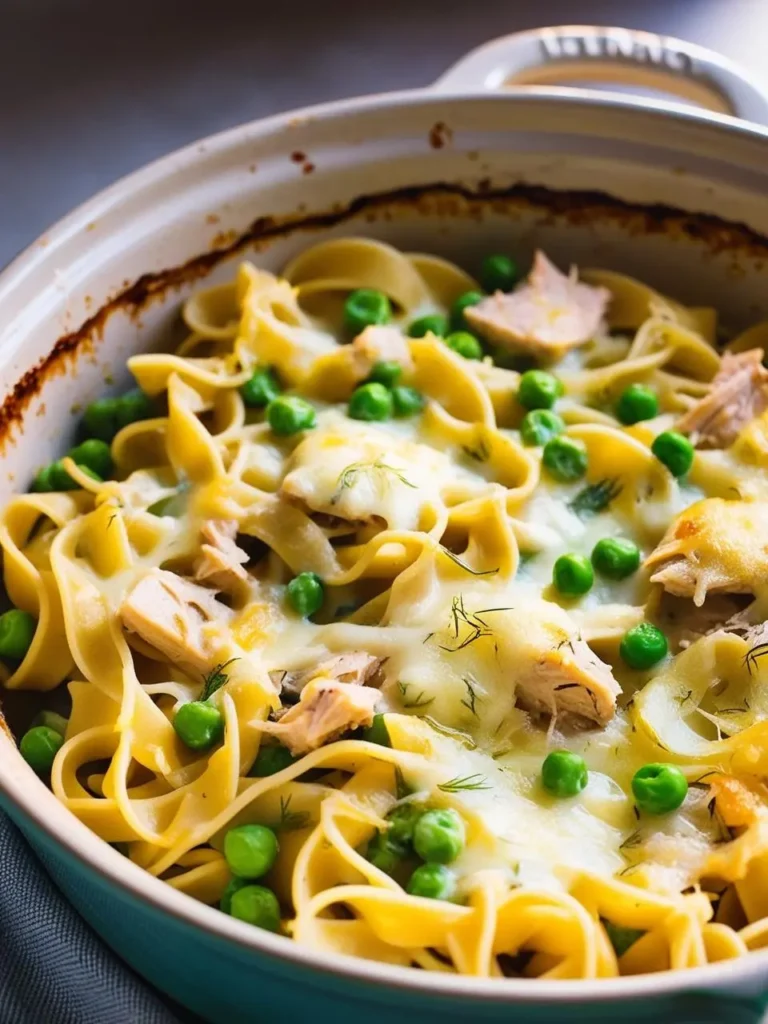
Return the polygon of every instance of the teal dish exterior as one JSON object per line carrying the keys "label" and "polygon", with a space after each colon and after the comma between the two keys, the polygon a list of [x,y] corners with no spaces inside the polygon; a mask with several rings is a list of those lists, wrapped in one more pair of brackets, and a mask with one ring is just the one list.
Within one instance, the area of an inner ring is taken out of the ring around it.
{"label": "teal dish exterior", "polygon": [[31,844],[51,877],[77,910],[113,950],[153,985],[212,1024],[253,1024],[280,1020],[281,1024],[338,1024],[352,1016],[366,1024],[465,1024],[469,1021],[525,1024],[592,1024],[599,1022],[702,1024],[726,1021],[730,1024],[759,1024],[768,1000],[727,997],[719,993],[689,992],[664,997],[587,1002],[525,1004],[430,994],[346,977],[339,971],[321,971],[266,955],[232,942],[165,912],[95,872],[4,800],[3,807]]}

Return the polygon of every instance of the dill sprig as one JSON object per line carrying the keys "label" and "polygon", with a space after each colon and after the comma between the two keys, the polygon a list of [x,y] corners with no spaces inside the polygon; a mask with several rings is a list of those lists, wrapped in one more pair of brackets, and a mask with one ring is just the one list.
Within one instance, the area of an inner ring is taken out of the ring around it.
{"label": "dill sprig", "polygon": [[220,688],[228,681],[229,675],[224,670],[235,661],[240,659],[232,657],[227,662],[216,665],[210,673],[204,677],[204,686],[200,700],[203,701],[207,700]]}
{"label": "dill sprig", "polygon": [[310,815],[308,811],[291,811],[290,807],[292,796],[280,797],[280,816],[279,820],[273,828],[277,830],[289,831],[302,829],[307,825],[310,819]]}
{"label": "dill sprig", "polygon": [[341,472],[337,480],[337,488],[329,503],[334,505],[340,498],[343,492],[356,484],[361,474],[382,474],[385,480],[390,476],[395,478],[408,487],[417,490],[417,485],[413,483],[398,469],[385,463],[380,455],[374,462],[360,462],[349,465]]}
{"label": "dill sprig", "polygon": [[465,791],[474,791],[487,790],[492,788],[488,783],[487,778],[479,773],[462,777],[458,776],[442,784],[438,784],[437,788],[446,793],[455,793]]}
{"label": "dill sprig", "polygon": [[432,704],[434,700],[434,696],[425,699],[425,691],[421,690],[415,698],[408,698],[408,692],[412,684],[398,681],[397,685],[401,696],[401,703],[404,709],[414,709],[423,708]]}
{"label": "dill sprig", "polygon": [[475,570],[457,555],[440,544],[440,550],[452,561],[463,570],[474,576],[496,575],[499,571],[499,567],[486,570]]}
{"label": "dill sprig", "polygon": [[462,680],[465,686],[467,693],[467,697],[460,702],[462,706],[466,707],[474,717],[479,717],[476,708],[477,696],[476,692],[468,678],[464,677]]}
{"label": "dill sprig", "polygon": [[744,663],[751,677],[753,669],[758,669],[758,659],[768,654],[768,643],[764,642],[756,645],[748,650],[744,658]]}
{"label": "dill sprig", "polygon": [[487,461],[490,456],[491,450],[487,440],[481,439],[475,446],[467,445],[461,447],[464,454],[475,461],[482,463]]}
{"label": "dill sprig", "polygon": [[567,506],[580,517],[595,515],[606,509],[610,504],[621,492],[623,488],[616,478],[607,478],[587,486],[577,493]]}
{"label": "dill sprig", "polygon": [[497,607],[482,609],[471,613],[467,611],[464,605],[463,595],[459,594],[453,598],[451,610],[453,629],[453,639],[459,641],[460,635],[465,627],[468,634],[454,647],[440,645],[440,649],[452,653],[465,648],[480,638],[494,636],[494,631],[482,617],[493,613],[512,610],[511,607]]}

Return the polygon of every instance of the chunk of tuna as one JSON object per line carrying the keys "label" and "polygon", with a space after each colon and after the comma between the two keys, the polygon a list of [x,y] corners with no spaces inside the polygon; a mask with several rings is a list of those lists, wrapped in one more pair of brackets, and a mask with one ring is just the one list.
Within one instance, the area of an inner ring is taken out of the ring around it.
{"label": "chunk of tuna", "polygon": [[555,357],[570,349],[584,344],[600,332],[610,296],[608,289],[579,283],[574,268],[566,277],[542,252],[537,250],[531,272],[526,282],[511,293],[497,292],[465,310],[465,316],[470,325],[485,337],[504,347],[542,357]]}
{"label": "chunk of tuna", "polygon": [[691,598],[697,606],[701,606],[709,593],[754,594],[768,572],[768,503],[764,501],[727,501],[721,498],[708,498],[695,503],[685,510],[671,526],[657,547],[646,560],[645,566],[655,569],[651,581],[662,585],[667,592],[677,596]]}
{"label": "chunk of tuna", "polygon": [[614,715],[617,697],[621,692],[610,667],[596,656],[584,640],[574,638],[543,652],[537,661],[522,671],[516,682],[516,703],[529,710],[548,713],[554,717],[569,716],[601,726],[605,725]]}
{"label": "chunk of tuna", "polygon": [[194,565],[194,579],[223,591],[229,591],[240,582],[246,581],[249,577],[243,565],[248,561],[248,554],[237,545],[235,539],[238,527],[236,522],[231,520],[208,520],[201,526],[201,535],[204,541]]}
{"label": "chunk of tuna", "polygon": [[275,735],[290,751],[295,756],[302,755],[338,738],[350,729],[371,725],[379,695],[376,689],[353,683],[346,683],[323,676],[316,676],[304,686],[299,702],[284,713],[277,722],[265,722],[260,725],[262,731]]}
{"label": "chunk of tuna", "polygon": [[352,363],[353,373],[358,382],[367,379],[377,362],[395,362],[401,365],[404,370],[412,370],[413,364],[407,339],[397,327],[378,325],[372,325],[365,328],[354,340],[347,350]]}
{"label": "chunk of tuna", "polygon": [[385,660],[361,651],[354,651],[332,657],[314,666],[297,671],[277,670],[270,672],[270,677],[275,686],[291,696],[299,696],[304,688],[313,678],[321,676],[345,683],[380,687],[382,680],[380,670]]}
{"label": "chunk of tuna", "polygon": [[712,384],[709,393],[686,412],[676,425],[676,430],[690,435],[692,441],[697,447],[722,449],[730,446],[744,427],[768,408],[768,372],[762,365],[763,349],[754,349],[735,355],[727,353],[723,356],[721,367]]}
{"label": "chunk of tuna", "polygon": [[164,655],[169,661],[198,673],[207,671],[215,652],[216,630],[209,627],[221,624],[226,625],[231,613],[226,607],[216,600],[214,592],[166,570],[154,568],[138,581],[125,597],[119,611],[120,618],[126,629],[137,634],[141,639]]}

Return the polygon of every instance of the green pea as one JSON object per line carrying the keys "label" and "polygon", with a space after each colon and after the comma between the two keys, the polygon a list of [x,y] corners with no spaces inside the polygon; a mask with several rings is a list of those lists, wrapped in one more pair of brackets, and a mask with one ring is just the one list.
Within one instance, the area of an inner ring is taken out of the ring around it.
{"label": "green pea", "polygon": [[369,382],[378,383],[388,388],[393,388],[401,376],[403,371],[402,365],[396,361],[380,361],[374,365],[368,378]]}
{"label": "green pea", "polygon": [[358,289],[349,295],[344,305],[344,320],[347,330],[356,336],[368,326],[386,324],[391,320],[392,314],[391,304],[387,296],[382,292],[372,289]]}
{"label": "green pea", "polygon": [[61,715],[55,712],[47,710],[43,710],[37,714],[33,720],[32,725],[37,726],[41,725],[52,729],[57,732],[64,737],[68,726],[68,720]]}
{"label": "green pea", "polygon": [[78,487],[64,468],[60,461],[56,461],[42,468],[37,474],[31,489],[38,492],[54,492],[74,490]]}
{"label": "green pea", "polygon": [[114,471],[114,465],[109,444],[96,438],[91,438],[70,449],[68,455],[77,465],[89,469],[103,479],[111,477]]}
{"label": "green pea", "polygon": [[690,470],[694,460],[694,447],[688,438],[681,434],[674,431],[665,431],[657,436],[651,446],[651,450],[658,460],[664,464],[674,477],[682,477]]}
{"label": "green pea", "polygon": [[454,874],[442,864],[428,863],[417,867],[412,874],[407,884],[407,892],[411,895],[416,897],[445,900],[450,900],[456,892],[456,882]]}
{"label": "green pea", "polygon": [[621,957],[635,942],[646,933],[638,929],[617,925],[605,919],[601,919],[601,921],[615,952],[617,957]]}
{"label": "green pea", "polygon": [[651,419],[658,415],[659,405],[657,396],[651,389],[644,385],[636,383],[626,388],[621,395],[616,406],[616,416],[621,423],[628,426],[643,421]]}
{"label": "green pea", "polygon": [[363,729],[362,739],[368,742],[387,747],[392,746],[387,728],[384,714],[375,714],[371,725]]}
{"label": "green pea", "polygon": [[444,343],[453,351],[464,358],[470,360],[480,360],[483,355],[482,347],[478,339],[472,334],[467,331],[455,331],[447,336]]}
{"label": "green pea", "polygon": [[227,914],[231,914],[231,903],[233,894],[248,885],[248,880],[235,877],[231,879],[225,888],[220,899],[219,907],[221,911]]}
{"label": "green pea", "polygon": [[414,388],[406,386],[396,386],[391,390],[394,417],[403,418],[418,414],[423,410],[425,403],[425,399],[421,392]]}
{"label": "green pea", "polygon": [[510,292],[519,279],[519,272],[516,262],[509,256],[502,254],[493,254],[486,256],[481,265],[480,280],[485,290],[489,293],[497,291]]}
{"label": "green pea", "polygon": [[256,370],[250,378],[240,388],[240,393],[246,406],[250,408],[264,408],[280,394],[280,387],[272,370],[268,368]]}
{"label": "green pea", "polygon": [[588,771],[583,758],[578,755],[567,750],[557,750],[549,753],[542,764],[541,774],[542,784],[547,791],[558,798],[569,798],[577,795],[586,787],[588,780]]}
{"label": "green pea", "polygon": [[51,477],[51,473],[52,463],[41,468],[37,473],[31,485],[30,490],[39,493],[46,493],[55,491]]}
{"label": "green pea", "polygon": [[635,774],[632,780],[632,791],[639,810],[651,815],[663,815],[678,809],[684,801],[688,791],[688,782],[682,771],[672,764],[653,763],[641,767]]}
{"label": "green pea", "polygon": [[0,658],[5,658],[20,661],[25,657],[32,643],[37,627],[37,620],[30,614],[23,610],[14,608],[0,615]]}
{"label": "green pea", "polygon": [[650,623],[644,622],[629,629],[622,639],[619,650],[621,657],[630,668],[638,670],[647,670],[665,658],[668,652],[668,641],[663,632]]}
{"label": "green pea", "polygon": [[287,600],[292,609],[300,615],[307,618],[316,613],[323,604],[324,596],[324,586],[319,576],[312,572],[302,572],[295,577],[287,584],[286,591]]}
{"label": "green pea", "polygon": [[394,406],[391,392],[383,384],[373,382],[359,386],[351,395],[348,406],[348,415],[354,419],[364,421],[383,421],[392,418]]}
{"label": "green pea", "polygon": [[466,828],[463,820],[456,810],[452,808],[426,810],[415,823],[413,834],[413,845],[418,855],[428,863],[447,864],[453,862],[463,850],[466,840]]}
{"label": "green pea", "polygon": [[40,725],[29,729],[23,736],[19,745],[20,752],[23,758],[38,775],[45,775],[50,772],[56,755],[64,742],[63,736],[57,731],[49,727]]}
{"label": "green pea", "polygon": [[457,298],[454,302],[451,308],[450,323],[453,330],[456,331],[468,330],[469,326],[464,315],[466,309],[479,303],[486,297],[483,293],[476,291],[468,291]]}
{"label": "green pea", "polygon": [[173,721],[173,726],[181,741],[189,748],[196,751],[207,751],[222,739],[224,732],[224,719],[217,707],[207,702],[201,701],[195,701],[181,705],[176,712]]}
{"label": "green pea", "polygon": [[[60,460],[50,464],[39,471],[34,481],[32,489],[38,492],[64,492],[78,489],[80,485],[74,481],[64,468]],[[88,476],[95,480],[101,482],[102,478],[85,464],[77,466]]]}
{"label": "green pea", "polygon": [[268,888],[258,885],[247,885],[232,892],[230,903],[230,916],[268,931],[275,932],[280,932],[280,909],[278,901],[274,893]]}
{"label": "green pea", "polygon": [[60,460],[51,464],[50,469],[50,479],[54,490],[63,492],[77,489],[79,486],[71,477],[63,466]]}
{"label": "green pea", "polygon": [[527,412],[521,423],[520,429],[521,439],[526,446],[543,446],[550,440],[560,434],[565,428],[565,423],[559,415],[547,409],[538,409]]}
{"label": "green pea", "polygon": [[267,777],[273,775],[295,763],[296,759],[287,748],[277,744],[260,746],[259,750],[248,775],[252,777]]}
{"label": "green pea", "polygon": [[614,580],[622,580],[638,570],[640,563],[640,549],[629,539],[612,537],[600,539],[595,545],[591,555],[592,564],[597,571],[608,578]]}
{"label": "green pea", "polygon": [[135,388],[118,397],[116,401],[116,423],[119,430],[132,423],[141,421],[151,418],[154,414],[154,408],[151,400],[141,389]]}
{"label": "green pea", "polygon": [[389,834],[393,841],[405,846],[411,845],[414,840],[415,827],[423,812],[417,804],[410,802],[401,805],[393,810],[388,817],[389,827]]}
{"label": "green pea", "polygon": [[563,385],[557,378],[545,371],[533,369],[525,372],[520,379],[517,396],[519,403],[525,408],[530,410],[541,409],[550,409],[563,393]]}
{"label": "green pea", "polygon": [[446,336],[448,332],[448,319],[444,316],[440,314],[430,314],[414,320],[409,326],[407,332],[410,337],[417,338],[425,337],[429,333],[433,334],[441,338]]}
{"label": "green pea", "polygon": [[259,879],[268,872],[275,862],[279,851],[279,844],[274,831],[264,825],[256,824],[247,824],[227,830],[224,840],[224,856],[233,875],[251,880]]}
{"label": "green pea", "polygon": [[587,471],[588,461],[586,446],[582,441],[564,436],[558,436],[546,442],[542,454],[542,464],[552,477],[561,482],[572,482],[583,477]]}
{"label": "green pea", "polygon": [[402,862],[407,853],[406,849],[400,844],[394,841],[388,832],[377,832],[369,842],[366,854],[366,859],[377,868],[388,875],[393,875]]}
{"label": "green pea", "polygon": [[308,402],[296,396],[278,396],[267,405],[267,418],[272,431],[279,436],[287,436],[292,435],[300,431],[313,428],[316,424],[316,413],[314,407]]}
{"label": "green pea", "polygon": [[567,596],[579,596],[587,593],[594,584],[594,575],[591,563],[586,557],[575,553],[561,555],[555,562],[553,569],[553,584],[560,593]]}
{"label": "green pea", "polygon": [[111,442],[118,430],[118,397],[105,397],[94,401],[87,406],[84,415],[84,425],[86,433],[90,436],[108,443]]}

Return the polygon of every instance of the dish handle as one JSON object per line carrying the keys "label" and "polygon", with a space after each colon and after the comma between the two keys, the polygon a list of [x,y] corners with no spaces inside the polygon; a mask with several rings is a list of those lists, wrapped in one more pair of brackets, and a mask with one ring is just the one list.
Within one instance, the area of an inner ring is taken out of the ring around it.
{"label": "dish handle", "polygon": [[436,91],[497,90],[505,87],[534,86],[562,86],[575,80],[654,89],[673,94],[689,106],[697,106],[764,125],[768,124],[768,94],[751,76],[735,63],[707,48],[655,33],[620,28],[572,25],[545,28],[517,33],[498,38],[470,52],[450,68],[433,86]]}

